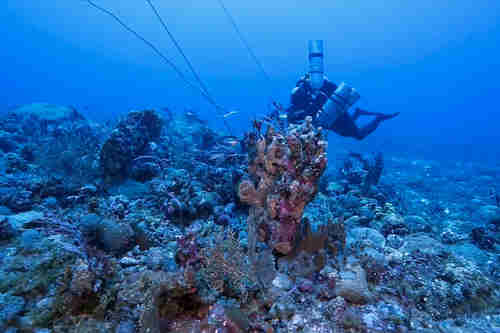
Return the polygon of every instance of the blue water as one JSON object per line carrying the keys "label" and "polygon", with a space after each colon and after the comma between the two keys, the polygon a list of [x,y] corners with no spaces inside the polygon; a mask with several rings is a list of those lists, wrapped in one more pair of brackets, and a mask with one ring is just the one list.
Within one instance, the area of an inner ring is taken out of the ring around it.
{"label": "blue water", "polygon": [[[500,24],[500,2],[491,0],[462,1],[340,1],[227,1],[226,5],[233,15],[243,33],[272,79],[272,85],[267,82],[240,42],[216,0],[194,1],[156,1],[158,9],[216,99],[222,105],[241,112],[230,120],[235,132],[242,133],[254,115],[265,112],[268,95],[287,105],[290,90],[307,68],[307,39],[324,39],[326,50],[325,65],[328,77],[335,82],[346,81],[359,90],[362,96],[359,106],[374,111],[403,113],[398,118],[386,123],[361,143],[331,135],[330,149],[381,150],[385,152],[422,158],[472,160],[497,163],[500,146],[498,101],[500,69]],[[193,107],[214,126],[223,128],[212,107],[196,92],[187,87],[150,49],[127,32],[109,17],[89,6],[85,1],[70,0],[36,1],[3,0],[0,5],[0,32],[2,36],[2,49],[0,57],[0,110],[35,101],[74,105],[92,120],[110,119],[131,109],[166,106],[181,111],[187,106]],[[131,26],[156,45],[187,74],[187,68],[145,1],[95,1],[112,10]]]}

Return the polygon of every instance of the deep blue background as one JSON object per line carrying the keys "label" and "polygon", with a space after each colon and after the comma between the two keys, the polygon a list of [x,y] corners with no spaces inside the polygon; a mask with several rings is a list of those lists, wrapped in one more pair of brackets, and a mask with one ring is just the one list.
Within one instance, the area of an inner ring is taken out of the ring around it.
{"label": "deep blue background", "polygon": [[[375,111],[389,112],[402,111],[401,116],[385,124],[374,134],[361,143],[331,135],[330,147],[334,152],[355,149],[369,151],[380,150],[414,158],[439,158],[488,161],[498,163],[500,114],[498,105],[500,64],[500,0],[415,1],[388,0],[382,1],[299,1],[285,0],[224,1],[273,80],[270,86],[241,44],[216,0],[192,0],[178,1],[154,0],[165,20],[219,103],[242,112],[230,120],[237,131],[243,131],[254,114],[263,114],[269,93],[287,105],[290,90],[307,68],[307,39],[324,39],[326,47],[326,68],[329,78],[336,82],[345,81],[358,89],[362,96],[359,106]],[[146,46],[132,36],[110,18],[80,0],[3,0],[0,4],[0,32],[3,38],[0,59],[0,110],[35,101],[74,105],[92,119],[110,118],[134,108],[169,106],[180,112],[187,105],[194,107],[215,126],[223,128],[213,109],[195,92],[190,89]],[[187,73],[187,69],[144,0],[94,0],[99,4],[113,10],[131,26],[157,45]]]}

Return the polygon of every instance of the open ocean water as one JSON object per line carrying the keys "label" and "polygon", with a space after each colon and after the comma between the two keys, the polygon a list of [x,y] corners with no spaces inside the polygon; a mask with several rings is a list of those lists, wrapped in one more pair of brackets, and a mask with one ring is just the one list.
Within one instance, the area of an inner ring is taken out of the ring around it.
{"label": "open ocean water", "polygon": [[500,2],[488,0],[458,1],[270,1],[56,0],[50,1],[4,0],[0,5],[0,31],[3,38],[0,56],[0,332],[16,333],[103,332],[123,333],[202,332],[270,332],[337,333],[343,332],[446,333],[500,332],[500,115],[498,106],[500,67]]}

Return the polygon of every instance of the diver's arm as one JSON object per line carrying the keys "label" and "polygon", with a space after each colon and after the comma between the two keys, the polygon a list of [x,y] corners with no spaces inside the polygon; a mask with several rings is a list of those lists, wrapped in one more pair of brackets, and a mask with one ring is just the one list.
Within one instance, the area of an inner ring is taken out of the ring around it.
{"label": "diver's arm", "polygon": [[306,110],[305,110],[308,103],[308,95],[307,90],[303,84],[299,82],[296,87],[293,88],[291,92],[290,105],[287,109],[288,121],[291,123],[295,123],[304,120],[307,115]]}

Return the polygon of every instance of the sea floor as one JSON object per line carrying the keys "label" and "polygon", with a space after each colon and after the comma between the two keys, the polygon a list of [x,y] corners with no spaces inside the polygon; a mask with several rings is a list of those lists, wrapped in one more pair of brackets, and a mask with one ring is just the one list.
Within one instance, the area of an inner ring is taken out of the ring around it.
{"label": "sea floor", "polygon": [[314,199],[307,204],[294,235],[293,251],[282,253],[271,245],[274,230],[249,228],[256,213],[239,198],[238,185],[249,176],[249,154],[236,138],[220,136],[193,113],[173,114],[168,111],[132,111],[115,122],[100,124],[88,121],[75,109],[45,104],[30,104],[0,115],[0,332],[114,332],[118,333],[149,332],[395,332],[455,333],[500,332],[500,165],[487,166],[475,163],[409,159],[387,154],[340,154],[333,156],[315,187]]}

